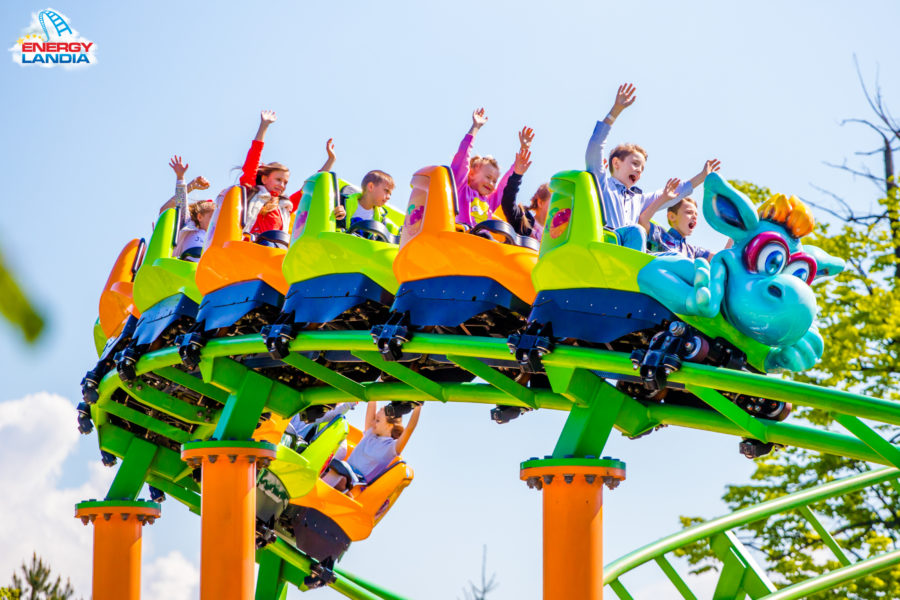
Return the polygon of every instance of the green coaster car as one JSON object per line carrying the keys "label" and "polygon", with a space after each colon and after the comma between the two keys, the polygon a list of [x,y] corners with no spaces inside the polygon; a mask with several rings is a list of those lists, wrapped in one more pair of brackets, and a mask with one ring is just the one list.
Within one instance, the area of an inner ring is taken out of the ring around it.
{"label": "green coaster car", "polygon": [[269,467],[261,471],[257,480],[257,546],[261,547],[274,540],[276,523],[291,501],[303,497],[314,489],[321,473],[325,470],[338,448],[348,435],[349,428],[347,420],[341,415],[317,427],[310,427],[311,439],[305,440],[295,433],[287,433],[283,436],[282,443],[277,446],[276,457]]}
{"label": "green coaster car", "polygon": [[143,266],[135,276],[133,288],[134,303],[141,316],[130,344],[116,355],[117,369],[123,381],[133,380],[135,376],[135,365],[140,356],[152,349],[171,344],[177,335],[185,332],[194,324],[201,298],[195,279],[197,263],[172,256],[178,233],[179,220],[176,208],[170,208],[161,214],[148,244]]}
{"label": "green coaster car", "polygon": [[[632,353],[632,359],[641,376],[618,384],[633,395],[700,406],[706,406],[698,398],[666,385],[666,375],[680,367],[682,361],[700,362],[717,366],[763,372],[771,348],[741,332],[721,312],[711,318],[674,312],[639,284],[639,276],[657,257],[617,245],[615,232],[604,228],[596,180],[589,172],[567,171],[556,174],[551,181],[552,197],[538,262],[532,273],[537,295],[525,330],[508,338],[517,359],[526,370],[542,371],[540,359],[559,340]],[[732,400],[753,415],[774,419],[784,419],[791,407],[780,402],[731,394]]]}
{"label": "green coaster car", "polygon": [[[387,317],[399,284],[392,268],[398,251],[398,238],[380,221],[359,221],[343,230],[342,225],[348,224],[356,205],[356,189],[329,172],[319,172],[305,181],[301,200],[295,215],[291,244],[282,264],[282,270],[289,287],[280,315],[274,324],[263,329],[268,349],[274,358],[282,358],[287,355],[289,342],[299,330],[326,326],[331,329],[349,329],[368,330],[371,324]],[[347,217],[339,222],[333,218],[335,207],[346,203]],[[324,358],[335,361],[352,361],[353,357],[345,353]],[[393,218],[402,223],[402,214],[389,207],[385,207]]]}

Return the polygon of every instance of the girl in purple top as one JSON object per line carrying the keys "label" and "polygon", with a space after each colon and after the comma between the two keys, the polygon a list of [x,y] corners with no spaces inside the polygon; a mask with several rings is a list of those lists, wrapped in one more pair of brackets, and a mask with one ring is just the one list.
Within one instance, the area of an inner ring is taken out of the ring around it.
{"label": "girl in purple top", "polygon": [[364,435],[354,448],[345,464],[349,467],[349,477],[332,467],[323,477],[324,481],[340,491],[344,491],[356,484],[369,482],[381,474],[402,451],[417,425],[422,405],[415,406],[406,428],[404,428],[401,417],[387,417],[384,408],[376,411],[376,402],[368,402]]}
{"label": "girl in purple top", "polygon": [[[488,155],[471,157],[471,149],[475,136],[488,119],[483,108],[479,108],[472,113],[472,126],[462,140],[458,150],[452,161],[451,166],[457,189],[458,205],[459,211],[456,222],[471,227],[482,221],[494,218],[493,214],[500,205],[501,195],[513,170],[512,165],[501,179],[499,165],[496,159]],[[520,143],[523,148],[529,147],[533,136],[530,129],[524,128],[519,134]]]}

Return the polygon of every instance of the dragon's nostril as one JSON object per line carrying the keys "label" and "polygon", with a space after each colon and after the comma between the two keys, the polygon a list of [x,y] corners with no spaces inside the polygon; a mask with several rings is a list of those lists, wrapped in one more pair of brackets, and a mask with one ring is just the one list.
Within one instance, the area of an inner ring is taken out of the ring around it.
{"label": "dragon's nostril", "polygon": [[768,290],[771,295],[777,298],[781,298],[783,294],[781,287],[773,284],[768,286]]}

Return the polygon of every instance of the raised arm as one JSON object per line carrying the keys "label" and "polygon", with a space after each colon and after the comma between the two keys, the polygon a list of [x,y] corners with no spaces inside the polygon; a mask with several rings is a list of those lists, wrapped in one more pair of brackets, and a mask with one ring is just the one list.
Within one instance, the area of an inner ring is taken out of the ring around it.
{"label": "raised arm", "polygon": [[175,194],[166,202],[161,206],[160,213],[170,208],[180,208],[178,229],[184,226],[188,219],[187,194],[188,190],[184,180],[184,176],[190,164],[185,164],[180,156],[174,155],[170,160],[169,165],[175,173],[176,177]]}
{"label": "raised arm", "polygon": [[319,172],[326,172],[332,170],[336,160],[336,156],[334,148],[333,138],[329,138],[326,143],[326,148],[327,158],[324,164],[319,170]]}
{"label": "raised arm", "polygon": [[531,155],[527,148],[520,148],[519,154],[517,153],[514,165],[514,172],[509,178],[503,192],[501,200],[501,205],[508,222],[521,234],[516,224],[521,222],[523,215],[523,209],[516,202],[517,196],[523,176],[532,163],[530,159]]}
{"label": "raised arm", "polygon": [[711,173],[719,170],[721,163],[718,159],[710,159],[705,162],[704,166],[699,173],[689,180],[694,190],[704,182],[706,177]]}
{"label": "raised arm", "polygon": [[401,454],[418,423],[422,405],[421,403],[415,407],[407,424],[403,432],[396,442],[396,450],[397,454]]}
{"label": "raised arm", "polygon": [[254,141],[263,142],[268,127],[278,119],[274,111],[266,110],[261,111],[259,128],[254,138]]}
{"label": "raised arm", "polygon": [[260,123],[256,135],[253,140],[242,168],[242,175],[239,181],[240,184],[247,187],[254,187],[256,184],[256,178],[261,156],[265,134],[269,126],[277,120],[276,115],[274,111],[262,111],[260,117]]}
{"label": "raised arm", "polygon": [[472,118],[472,125],[460,143],[458,149],[451,162],[451,167],[457,187],[459,188],[466,183],[468,176],[470,154],[473,141],[475,136],[482,126],[487,122],[487,118],[484,108],[480,108],[473,111]]}
{"label": "raised arm", "polygon": [[670,203],[678,197],[678,189],[681,183],[676,177],[668,180],[665,186],[654,199],[641,213],[639,217],[639,223],[644,229],[646,233],[650,234],[650,223],[653,217],[665,204]]}
{"label": "raised arm", "polygon": [[603,174],[603,156],[606,139],[612,125],[623,110],[633,104],[636,98],[635,93],[636,89],[633,84],[627,83],[619,86],[614,104],[606,116],[602,121],[598,121],[588,145],[586,152],[586,163],[587,169],[599,177]]}
{"label": "raised arm", "polygon": [[364,431],[367,431],[375,426],[375,419],[377,408],[375,401],[368,401],[367,404],[366,415],[365,420]]}

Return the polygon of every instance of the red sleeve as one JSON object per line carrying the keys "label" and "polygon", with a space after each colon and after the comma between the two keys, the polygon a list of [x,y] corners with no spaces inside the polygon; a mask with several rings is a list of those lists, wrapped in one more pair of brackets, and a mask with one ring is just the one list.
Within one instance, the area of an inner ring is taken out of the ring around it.
{"label": "red sleeve", "polygon": [[239,181],[241,185],[246,186],[251,188],[256,186],[256,180],[257,172],[260,162],[261,154],[264,143],[261,141],[253,140],[242,168],[242,175]]}
{"label": "red sleeve", "polygon": [[301,189],[292,194],[289,198],[293,206],[291,211],[292,213],[297,211],[302,195],[302,187]]}

